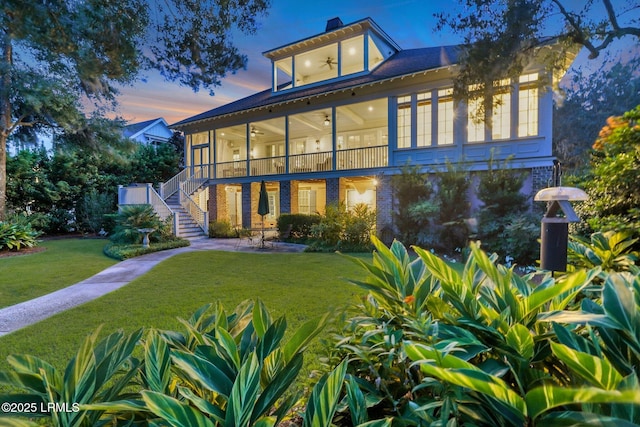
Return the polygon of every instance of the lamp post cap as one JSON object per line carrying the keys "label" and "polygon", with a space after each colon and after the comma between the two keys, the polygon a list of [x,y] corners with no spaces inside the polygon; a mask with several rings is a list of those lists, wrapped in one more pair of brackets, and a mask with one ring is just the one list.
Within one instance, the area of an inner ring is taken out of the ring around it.
{"label": "lamp post cap", "polygon": [[558,201],[562,200],[571,201],[583,201],[588,199],[588,195],[582,190],[577,188],[571,187],[565,187],[560,186],[556,187],[551,187],[541,190],[535,195],[534,200],[537,201]]}

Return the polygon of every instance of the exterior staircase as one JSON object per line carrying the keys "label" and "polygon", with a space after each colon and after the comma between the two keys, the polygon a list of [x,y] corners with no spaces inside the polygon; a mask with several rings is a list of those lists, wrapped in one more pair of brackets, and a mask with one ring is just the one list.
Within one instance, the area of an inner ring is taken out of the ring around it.
{"label": "exterior staircase", "polygon": [[169,208],[173,211],[177,218],[177,226],[176,235],[182,238],[188,239],[206,236],[206,234],[188,212],[184,209],[180,203],[179,194],[175,193],[167,199],[165,201]]}

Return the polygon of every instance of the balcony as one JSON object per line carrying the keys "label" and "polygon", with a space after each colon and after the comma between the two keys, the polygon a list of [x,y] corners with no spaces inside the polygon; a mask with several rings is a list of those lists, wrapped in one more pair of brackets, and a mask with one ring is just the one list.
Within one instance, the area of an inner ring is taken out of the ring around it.
{"label": "balcony", "polygon": [[[249,168],[247,171],[247,161],[243,160],[217,163],[214,167],[217,178],[259,177],[273,175],[282,175],[287,173],[286,165],[290,174],[325,172],[334,170],[333,159],[334,153],[330,151],[305,154],[295,154],[288,156],[280,156],[257,159],[251,159],[248,164]],[[336,157],[335,170],[346,170],[375,168],[388,166],[388,145],[339,150],[335,152]]]}

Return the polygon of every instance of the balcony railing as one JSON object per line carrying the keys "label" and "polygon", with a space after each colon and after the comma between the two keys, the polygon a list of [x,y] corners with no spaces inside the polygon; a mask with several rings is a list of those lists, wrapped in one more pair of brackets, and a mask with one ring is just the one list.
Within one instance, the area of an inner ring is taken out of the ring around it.
{"label": "balcony railing", "polygon": [[[259,159],[250,159],[249,164],[249,171],[247,171],[247,161],[243,160],[219,163],[215,165],[216,178],[226,178],[285,174],[286,155]],[[384,167],[388,165],[388,145],[382,145],[372,147],[347,149],[336,151],[336,170],[360,169],[369,168]],[[301,154],[293,154],[288,156],[288,173],[307,173],[329,171],[333,170],[333,155],[332,151]]]}
{"label": "balcony railing", "polygon": [[250,170],[251,176],[260,176],[264,175],[285,174],[285,167],[284,167],[286,160],[286,156],[280,156],[278,157],[274,157],[258,159],[252,159],[250,162]]}
{"label": "balcony railing", "polygon": [[378,146],[363,148],[358,148],[342,150],[337,151],[336,169],[341,170],[360,169],[367,168],[384,167],[388,165],[388,146],[384,145],[382,146]]}
{"label": "balcony railing", "polygon": [[289,155],[289,173],[301,173],[310,172],[327,171],[332,170],[332,152],[320,152],[316,153]]}

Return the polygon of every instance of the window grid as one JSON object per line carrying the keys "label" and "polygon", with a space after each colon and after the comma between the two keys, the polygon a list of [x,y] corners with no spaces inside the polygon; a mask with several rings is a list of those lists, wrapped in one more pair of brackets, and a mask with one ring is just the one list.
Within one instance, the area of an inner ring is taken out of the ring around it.
{"label": "window grid", "polygon": [[538,134],[539,119],[538,114],[538,89],[535,83],[538,78],[538,73],[534,73],[520,76],[519,81],[521,85],[519,89],[518,124],[518,137],[534,136]]}
{"label": "window grid", "polygon": [[467,126],[468,136],[468,142],[480,142],[485,140],[485,125],[484,120],[478,120],[478,113],[481,109],[484,99],[483,97],[479,97],[475,99],[470,99],[468,103],[468,122]]}
{"label": "window grid", "polygon": [[504,92],[493,95],[492,126],[492,140],[506,139],[510,138],[511,120],[511,94],[508,92]]}
{"label": "window grid", "polygon": [[454,116],[453,93],[453,89],[444,89],[438,91],[438,145],[449,145],[453,144],[453,130]]}
{"label": "window grid", "polygon": [[422,147],[431,145],[432,135],[432,110],[431,93],[421,93],[417,95],[418,102],[417,105],[417,146]]}
{"label": "window grid", "polygon": [[398,97],[397,124],[397,138],[398,148],[411,148],[411,96],[404,96],[402,97]]}

